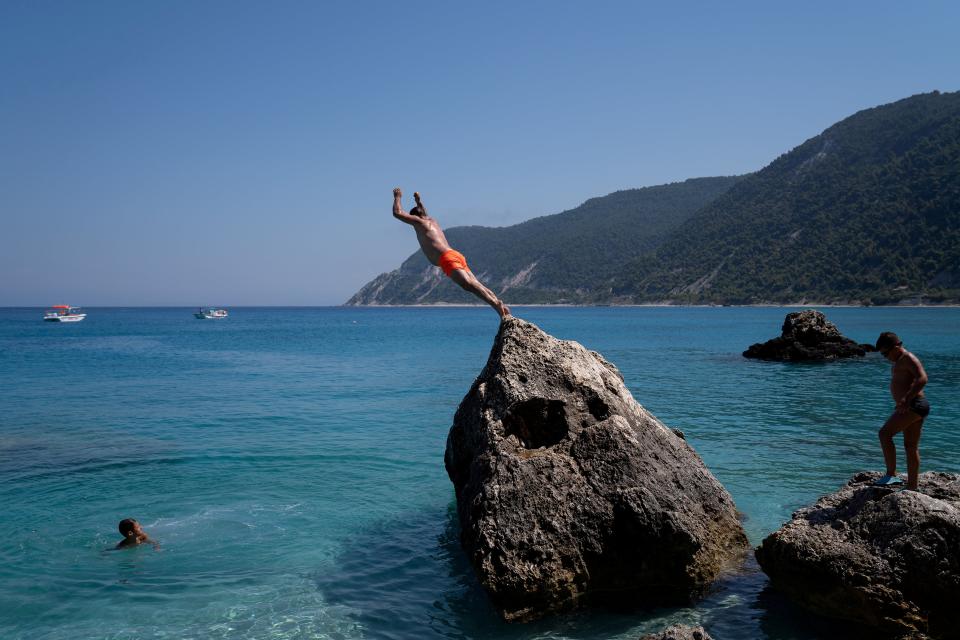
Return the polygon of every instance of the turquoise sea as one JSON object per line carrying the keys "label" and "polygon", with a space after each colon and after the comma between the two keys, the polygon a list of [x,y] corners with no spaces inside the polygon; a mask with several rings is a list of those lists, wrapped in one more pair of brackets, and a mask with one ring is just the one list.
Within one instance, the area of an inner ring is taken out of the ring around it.
{"label": "turquoise sea", "polygon": [[[442,465],[445,440],[455,409],[485,362],[499,321],[488,308],[234,308],[226,321],[195,321],[191,309],[94,308],[82,324],[43,324],[40,309],[0,309],[0,638],[58,639],[113,638],[380,638],[627,639],[675,622],[702,623],[717,640],[854,638],[860,631],[809,616],[770,590],[754,562],[720,581],[709,596],[692,608],[579,613],[519,626],[499,622],[458,546],[453,490]],[[618,365],[636,399],[671,427],[680,428],[736,501],[753,545],[786,521],[793,510],[840,486],[855,471],[882,467],[876,432],[892,407],[887,392],[889,366],[877,353],[860,360],[820,365],[762,363],[741,358],[743,348],[779,334],[784,308],[517,308],[513,311],[559,338],[576,340]],[[882,330],[896,330],[927,367],[932,408],[921,443],[924,470],[960,471],[960,308],[837,308],[824,310],[848,337],[871,343]],[[114,551],[117,521],[135,516],[162,547]]]}

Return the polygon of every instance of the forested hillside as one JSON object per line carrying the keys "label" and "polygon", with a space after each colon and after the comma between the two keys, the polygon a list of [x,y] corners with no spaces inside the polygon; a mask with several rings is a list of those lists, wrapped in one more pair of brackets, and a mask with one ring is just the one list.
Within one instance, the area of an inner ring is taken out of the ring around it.
{"label": "forested hillside", "polygon": [[654,252],[634,261],[615,280],[611,296],[632,301],[671,300],[679,302],[751,303],[800,301],[886,303],[924,299],[935,302],[960,299],[960,93],[920,95],[857,113],[824,131],[744,180],[686,222]]}
{"label": "forested hillside", "polygon": [[[622,304],[656,302],[733,304],[802,302],[879,304],[960,301],[960,93],[932,92],[856,113],[783,155],[758,172],[744,177],[691,179],[681,183],[624,191],[589,200],[578,208],[505,228],[466,227],[447,230],[451,245],[465,253],[474,271],[508,303],[571,303]],[[346,304],[406,304],[477,301],[447,280],[417,252],[397,270],[377,277]]]}
{"label": "forested hillside", "polygon": [[[494,290],[516,303],[591,302],[596,300],[596,283],[609,283],[620,265],[654,249],[675,229],[702,206],[730,188],[739,177],[693,179],[680,183],[622,191],[589,200],[577,208],[558,214],[535,218],[520,224],[504,228],[462,227],[447,229],[446,234],[451,245],[466,255],[471,268]],[[446,279],[418,250],[395,271],[381,275],[355,294],[347,304],[415,304],[437,302],[473,302],[477,300]],[[430,211],[442,222],[442,212]],[[411,231],[411,246],[418,246]]]}

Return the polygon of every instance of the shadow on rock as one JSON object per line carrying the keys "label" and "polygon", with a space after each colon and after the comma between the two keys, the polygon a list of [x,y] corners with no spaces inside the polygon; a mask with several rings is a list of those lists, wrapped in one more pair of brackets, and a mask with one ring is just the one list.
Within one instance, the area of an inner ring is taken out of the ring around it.
{"label": "shadow on rock", "polygon": [[771,640],[794,640],[802,638],[814,638],[818,640],[878,640],[875,631],[850,622],[842,621],[816,615],[794,603],[784,594],[767,585],[759,594],[756,600],[756,606],[760,613],[760,626],[762,637]]}

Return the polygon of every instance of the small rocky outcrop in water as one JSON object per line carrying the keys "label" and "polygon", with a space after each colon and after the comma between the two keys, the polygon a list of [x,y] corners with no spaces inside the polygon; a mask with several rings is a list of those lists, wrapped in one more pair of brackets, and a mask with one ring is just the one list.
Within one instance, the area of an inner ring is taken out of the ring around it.
{"label": "small rocky outcrop in water", "polygon": [[861,345],[842,335],[834,324],[828,321],[822,312],[812,310],[788,313],[783,323],[781,336],[762,343],[753,344],[743,353],[743,357],[767,360],[790,361],[808,361],[829,360],[866,355],[866,351],[873,351],[871,345]]}
{"label": "small rocky outcrop in water", "polygon": [[879,473],[862,473],[854,476],[844,488],[795,513],[791,521],[765,539],[755,554],[774,586],[808,608],[824,615],[853,620],[876,629],[880,637],[909,637],[960,638],[960,475],[929,472],[920,475],[920,492],[890,490],[871,486]]}
{"label": "small rocky outcrop in water", "polygon": [[649,634],[641,637],[639,640],[712,640],[712,638],[701,625],[695,627],[684,625],[674,625],[657,634]]}
{"label": "small rocky outcrop in water", "polygon": [[657,420],[633,399],[615,366],[575,342],[557,340],[530,323],[514,318],[502,323],[487,364],[460,405],[448,437],[445,458],[447,472],[455,486],[463,546],[492,601],[508,621],[524,621],[594,602],[632,606],[687,602],[711,583],[730,559],[740,558],[747,542],[730,496],[683,438]]}

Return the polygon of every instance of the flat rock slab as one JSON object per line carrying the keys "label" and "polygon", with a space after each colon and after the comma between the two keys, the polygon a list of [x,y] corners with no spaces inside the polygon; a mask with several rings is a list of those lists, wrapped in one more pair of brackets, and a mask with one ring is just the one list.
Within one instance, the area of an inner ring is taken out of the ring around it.
{"label": "flat rock slab", "polygon": [[616,367],[576,342],[557,340],[530,323],[514,318],[502,323],[487,364],[459,406],[447,442],[445,465],[456,491],[462,545],[491,600],[507,621],[523,621],[593,603],[639,606],[688,602],[704,591],[728,564],[741,558],[747,542],[731,497],[679,433],[666,427],[633,399]]}
{"label": "flat rock slab", "polygon": [[712,640],[712,638],[702,626],[674,625],[664,630],[663,632],[643,636],[638,640]]}
{"label": "flat rock slab", "polygon": [[757,560],[774,585],[800,604],[824,615],[856,621],[877,629],[878,637],[917,638],[927,634],[934,638],[960,638],[960,475],[929,472],[920,475],[920,493],[872,486],[879,473],[858,473],[840,490],[795,513],[791,521],[765,539],[756,552]]}
{"label": "flat rock slab", "polygon": [[863,345],[843,336],[834,324],[828,321],[822,312],[812,310],[788,313],[782,326],[781,336],[762,343],[753,344],[743,353],[744,357],[764,360],[787,361],[821,361],[863,356],[873,348],[869,345]]}

